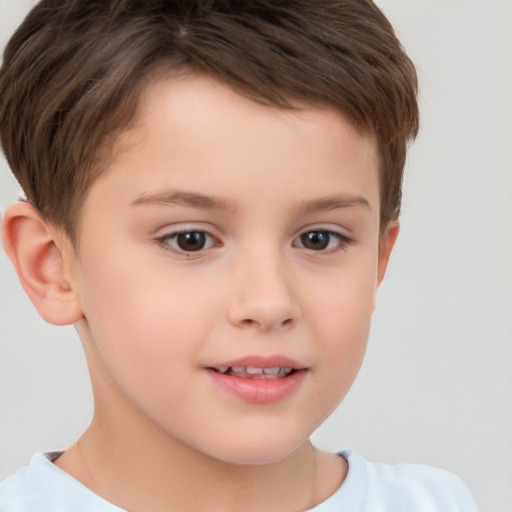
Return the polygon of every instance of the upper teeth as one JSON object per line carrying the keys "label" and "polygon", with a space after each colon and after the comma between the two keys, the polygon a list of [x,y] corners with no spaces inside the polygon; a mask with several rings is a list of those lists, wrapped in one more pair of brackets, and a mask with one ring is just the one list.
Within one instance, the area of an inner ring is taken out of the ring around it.
{"label": "upper teeth", "polygon": [[227,367],[229,366],[222,366],[218,368],[218,371],[222,373],[227,373],[229,369],[234,373],[246,373],[252,375],[259,375],[263,374],[272,375],[276,375],[280,373],[284,373],[286,375],[290,374],[294,369],[291,367],[265,367],[237,366]]}

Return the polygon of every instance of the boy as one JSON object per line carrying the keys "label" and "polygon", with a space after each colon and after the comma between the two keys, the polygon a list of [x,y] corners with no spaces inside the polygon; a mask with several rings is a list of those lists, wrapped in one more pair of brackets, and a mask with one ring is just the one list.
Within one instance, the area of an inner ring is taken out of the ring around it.
{"label": "boy", "polygon": [[37,5],[8,44],[0,77],[0,119],[2,148],[28,199],[11,206],[3,216],[3,242],[25,289],[41,315],[52,324],[77,326],[87,357],[96,407],[90,427],[76,444],[63,453],[40,454],[0,487],[0,510],[152,511],[183,510],[350,511],[477,510],[468,491],[453,475],[427,467],[374,465],[350,450],[335,455],[315,450],[308,438],[344,397],[355,377],[363,357],[376,293],[398,232],[401,179],[407,141],[415,136],[418,124],[415,72],[386,19],[370,1],[139,1],[46,0]]}

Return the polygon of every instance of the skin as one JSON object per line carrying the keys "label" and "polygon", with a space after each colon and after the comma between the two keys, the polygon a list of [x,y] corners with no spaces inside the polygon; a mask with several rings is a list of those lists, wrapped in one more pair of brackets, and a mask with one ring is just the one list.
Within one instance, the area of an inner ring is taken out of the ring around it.
{"label": "skin", "polygon": [[[5,213],[4,243],[33,302],[48,322],[76,325],[84,346],[95,396],[94,421],[79,442],[54,462],[105,499],[129,510],[243,510],[291,511],[307,509],[325,500],[340,487],[347,473],[347,463],[339,456],[314,450],[308,438],[345,396],[359,369],[365,350],[376,293],[399,229],[393,222],[382,234],[379,230],[378,160],[374,138],[359,134],[338,111],[303,106],[298,112],[259,105],[207,76],[159,80],[145,90],[134,127],[122,137],[122,149],[104,173],[93,184],[81,212],[76,252],[61,231],[44,222],[28,203],[15,205]],[[247,356],[291,358],[304,368],[303,377],[294,391],[275,403],[253,403],[225,391],[211,377],[211,366]],[[205,245],[197,251],[185,251],[176,232],[201,232]],[[305,245],[305,232],[328,241],[327,247]]]}

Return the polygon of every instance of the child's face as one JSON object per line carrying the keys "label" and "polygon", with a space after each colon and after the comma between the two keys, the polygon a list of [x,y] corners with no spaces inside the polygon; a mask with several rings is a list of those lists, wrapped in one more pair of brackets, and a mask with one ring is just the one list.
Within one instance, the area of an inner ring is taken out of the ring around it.
{"label": "child's face", "polygon": [[84,205],[79,234],[79,251],[74,264],[74,282],[84,315],[78,326],[87,351],[98,408],[121,436],[129,418],[138,417],[163,437],[224,461],[239,463],[261,463],[279,460],[300,446],[341,401],[355,378],[365,350],[375,294],[390,248],[379,252],[379,195],[375,141],[356,132],[344,118],[331,109],[292,111],[263,106],[242,97],[223,84],[204,77],[163,80],[149,87],[143,96],[137,124],[124,140],[124,149],[92,187]]}

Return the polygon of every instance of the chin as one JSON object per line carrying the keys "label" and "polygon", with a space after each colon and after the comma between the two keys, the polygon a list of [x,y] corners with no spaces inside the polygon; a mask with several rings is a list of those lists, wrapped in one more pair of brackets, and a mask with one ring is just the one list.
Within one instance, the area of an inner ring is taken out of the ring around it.
{"label": "chin", "polygon": [[277,463],[285,459],[293,453],[309,439],[302,440],[292,443],[290,438],[284,440],[282,434],[270,439],[228,440],[225,446],[217,446],[210,452],[210,456],[229,464],[238,465],[268,465]]}

